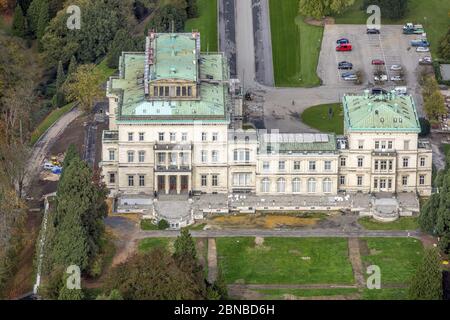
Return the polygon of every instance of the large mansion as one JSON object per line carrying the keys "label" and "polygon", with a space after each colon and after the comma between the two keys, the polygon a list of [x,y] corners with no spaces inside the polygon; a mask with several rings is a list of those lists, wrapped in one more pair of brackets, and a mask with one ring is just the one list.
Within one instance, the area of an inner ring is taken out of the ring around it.
{"label": "large mansion", "polygon": [[262,130],[242,130],[242,96],[236,79],[230,79],[227,61],[222,53],[200,53],[200,33],[176,34],[149,33],[145,52],[134,53],[124,52],[120,60],[120,74],[108,82],[107,96],[109,100],[109,130],[103,133],[102,169],[104,180],[111,192],[111,196],[132,195],[152,195],[155,191],[159,193],[229,193],[246,192],[260,194],[334,195],[341,191],[371,193],[384,191],[393,193],[410,192],[426,195],[431,193],[432,152],[429,143],[418,138],[420,126],[415,105],[411,96],[385,95],[372,95],[367,92],[343,96],[344,135],[317,133],[284,133]]}

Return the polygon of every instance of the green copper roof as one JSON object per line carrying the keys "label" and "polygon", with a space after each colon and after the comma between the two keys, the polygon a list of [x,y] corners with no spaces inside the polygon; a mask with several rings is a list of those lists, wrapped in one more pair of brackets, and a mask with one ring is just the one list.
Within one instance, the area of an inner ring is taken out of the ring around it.
{"label": "green copper roof", "polygon": [[[191,100],[178,100],[174,98],[168,98],[164,100],[150,100],[146,98],[144,89],[145,53],[125,53],[120,57],[120,76],[111,78],[108,84],[108,94],[112,94],[119,96],[117,121],[123,120],[127,121],[134,120],[181,120],[185,121],[196,120],[227,120],[227,112],[230,101],[230,95],[228,91],[228,82],[229,78],[228,65],[225,58],[222,54],[201,54],[198,60],[199,72],[198,87],[199,97]],[[165,63],[161,55],[156,64]],[[163,39],[169,36],[164,34],[155,39]],[[180,65],[189,62],[180,60]]]}
{"label": "green copper roof", "polygon": [[343,97],[344,117],[345,131],[388,131],[411,132],[420,132],[420,126],[415,105],[411,96],[400,96],[390,93],[387,95],[371,95],[367,94],[361,95],[346,95]]}
{"label": "green copper roof", "polygon": [[179,79],[191,81],[197,81],[197,60],[198,56],[196,50],[196,39],[192,37],[192,33],[160,33],[162,34],[157,34],[155,39],[152,43],[152,47],[155,53],[155,62],[153,66],[150,70],[150,80],[171,79]]}
{"label": "green copper roof", "polygon": [[260,145],[259,152],[263,154],[266,153],[292,153],[315,152],[333,152],[337,150],[336,138],[334,134],[312,133],[300,133],[296,134],[284,133],[278,134],[274,133],[260,135]]}

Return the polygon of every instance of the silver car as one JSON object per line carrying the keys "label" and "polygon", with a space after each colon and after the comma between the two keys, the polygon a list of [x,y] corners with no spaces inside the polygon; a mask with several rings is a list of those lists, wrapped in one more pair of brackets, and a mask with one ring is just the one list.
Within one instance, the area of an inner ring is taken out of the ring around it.
{"label": "silver car", "polygon": [[391,66],[390,69],[390,70],[395,71],[400,71],[402,70],[402,66],[400,65],[395,64]]}
{"label": "silver car", "polygon": [[427,47],[417,47],[416,52],[428,52],[431,50]]}

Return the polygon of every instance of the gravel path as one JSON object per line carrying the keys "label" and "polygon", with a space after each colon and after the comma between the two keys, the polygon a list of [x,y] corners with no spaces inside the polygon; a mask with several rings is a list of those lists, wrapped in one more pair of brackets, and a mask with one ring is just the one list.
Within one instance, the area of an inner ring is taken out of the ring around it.
{"label": "gravel path", "polygon": [[31,185],[33,181],[39,173],[41,169],[41,166],[46,156],[49,152],[52,145],[57,139],[64,131],[67,126],[78,117],[83,113],[77,108],[74,108],[69,112],[64,115],[48,129],[46,133],[37,141],[33,147],[32,153],[30,158],[28,162],[26,175],[24,181],[24,190],[26,194],[28,189]]}

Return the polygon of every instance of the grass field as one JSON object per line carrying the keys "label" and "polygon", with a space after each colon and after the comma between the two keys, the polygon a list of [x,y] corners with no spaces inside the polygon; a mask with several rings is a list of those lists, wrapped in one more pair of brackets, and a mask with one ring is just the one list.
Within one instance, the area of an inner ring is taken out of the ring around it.
{"label": "grass field", "polygon": [[220,238],[216,239],[218,255],[218,262],[221,266],[227,283],[244,282],[248,284],[342,284],[353,284],[354,280],[351,266],[348,256],[347,239],[329,238],[265,238],[263,245],[256,245],[254,237],[242,237],[240,238]]}
{"label": "grass field", "polygon": [[298,0],[269,0],[270,8],[270,15],[273,55],[275,85],[278,87],[310,87],[320,85],[320,80],[316,73],[317,65],[320,51],[323,32],[323,28],[309,25],[303,22],[303,18],[298,16]]}
{"label": "grass field", "polygon": [[[337,134],[343,134],[344,126],[342,104],[340,103],[336,103],[334,104],[327,104],[314,106],[307,109],[301,114],[301,121],[311,127],[319,130],[322,132],[333,132]],[[330,120],[329,114],[329,110],[330,106],[334,112]]]}
{"label": "grass field", "polygon": [[[31,134],[30,143],[32,145],[34,145],[45,131],[49,128],[61,117],[72,109],[74,103],[70,103],[62,107],[54,110],[49,114],[47,116],[36,128]],[[97,84],[99,85],[107,81],[109,77],[115,73],[115,69],[110,69],[107,65],[106,59],[105,59],[95,67],[99,70],[102,76],[101,83]]]}
{"label": "grass field", "polygon": [[406,285],[415,271],[422,258],[423,250],[422,244],[419,240],[412,238],[367,238],[363,240],[367,243],[368,252],[362,252],[362,260],[365,266],[376,265],[380,267],[381,271],[381,286],[383,289],[383,285],[396,284]]}
{"label": "grass field", "polygon": [[197,18],[187,20],[185,26],[185,31],[190,33],[193,29],[197,29],[201,34],[201,48],[202,52],[218,52],[218,35],[217,22],[218,18],[217,13],[217,0],[197,0],[199,11],[199,17]]}
{"label": "grass field", "polygon": [[158,230],[158,226],[152,222],[154,221],[150,219],[142,219],[140,222],[141,231],[142,230]]}
{"label": "grass field", "polygon": [[406,288],[382,288],[380,289],[367,289],[363,290],[362,299],[365,300],[407,300],[408,298],[408,289]]}
{"label": "grass field", "polygon": [[449,153],[450,149],[450,144],[442,144],[442,148],[443,148],[444,155],[447,155]]}
{"label": "grass field", "polygon": [[169,249],[171,243],[173,243],[174,239],[172,238],[146,238],[142,240],[140,240],[138,246],[138,250],[141,252],[145,252],[155,248],[158,247],[165,249]]}
{"label": "grass field", "polygon": [[[450,5],[445,6],[446,1],[440,0],[429,0],[425,1],[421,0],[409,0],[408,11],[405,18],[397,20],[382,19],[382,24],[403,24],[407,22],[412,22],[416,24],[423,24],[427,35],[427,37],[431,44],[431,49],[433,56],[437,56],[437,50],[439,41],[446,33],[450,24],[448,12],[450,9]],[[368,16],[361,8],[362,0],[356,0],[354,5],[341,15],[336,17],[336,23],[341,24],[365,24]]]}
{"label": "grass field", "polygon": [[354,294],[358,292],[358,289],[353,289],[351,288],[347,289],[335,288],[330,289],[268,289],[258,290],[258,292],[264,294],[266,299],[275,300],[283,299],[285,294],[292,295],[298,297],[309,297],[330,296],[335,296],[340,295],[344,296]]}
{"label": "grass field", "polygon": [[385,222],[379,222],[370,217],[365,217],[358,220],[358,223],[362,225],[365,229],[372,230],[415,230],[419,228],[418,223],[418,217],[401,217],[397,220],[393,222],[383,223]]}

